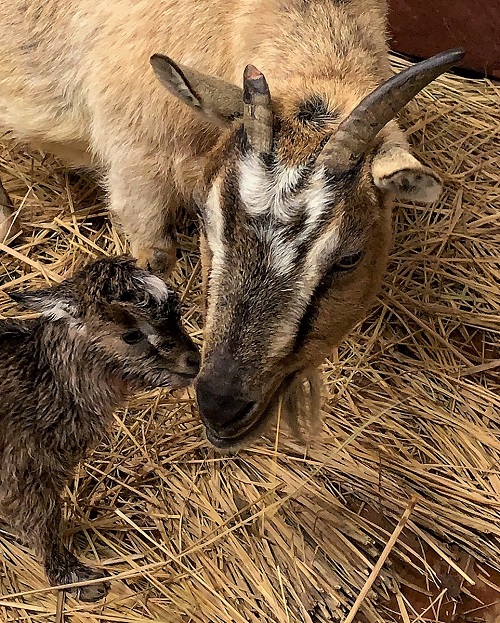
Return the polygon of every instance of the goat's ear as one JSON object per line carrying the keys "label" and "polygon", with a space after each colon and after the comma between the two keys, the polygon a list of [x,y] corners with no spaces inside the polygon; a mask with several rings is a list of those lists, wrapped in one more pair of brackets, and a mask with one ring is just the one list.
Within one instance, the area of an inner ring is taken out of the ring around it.
{"label": "goat's ear", "polygon": [[189,106],[210,120],[225,125],[243,115],[243,92],[240,87],[215,77],[201,73],[193,69],[178,64],[166,56],[160,54],[156,54],[151,57],[150,62],[157,77],[163,86],[172,94]]}
{"label": "goat's ear", "polygon": [[78,307],[72,299],[65,294],[58,292],[57,289],[44,289],[42,290],[13,293],[9,293],[10,298],[18,304],[26,309],[40,313],[45,317],[52,320],[57,320],[63,318],[78,318]]}
{"label": "goat's ear", "polygon": [[442,185],[439,177],[430,169],[421,164],[410,152],[400,147],[389,147],[385,146],[375,155],[372,165],[372,174],[376,186],[399,199],[409,200],[424,203],[431,203],[437,200],[441,192]]}

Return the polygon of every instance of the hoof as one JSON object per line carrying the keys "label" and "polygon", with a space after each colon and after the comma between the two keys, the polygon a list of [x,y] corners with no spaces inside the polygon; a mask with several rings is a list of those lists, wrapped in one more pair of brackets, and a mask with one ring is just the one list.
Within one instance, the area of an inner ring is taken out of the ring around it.
{"label": "hoof", "polygon": [[68,594],[78,600],[85,602],[95,602],[104,598],[110,590],[110,584],[106,579],[108,576],[104,571],[95,569],[79,563],[71,569],[62,573],[52,574],[49,577],[51,584],[55,586],[68,584],[90,580],[102,579],[102,582],[97,583],[86,586],[81,586],[67,589]]}

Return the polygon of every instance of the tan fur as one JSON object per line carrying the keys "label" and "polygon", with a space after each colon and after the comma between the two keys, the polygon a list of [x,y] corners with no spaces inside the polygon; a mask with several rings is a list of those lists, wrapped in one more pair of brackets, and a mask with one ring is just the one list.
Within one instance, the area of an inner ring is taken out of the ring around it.
{"label": "tan fur", "polygon": [[[389,73],[384,35],[386,0],[352,0],[337,8],[335,2],[287,0],[242,0],[235,6],[225,0],[121,0],[100,1],[88,0],[0,0],[0,26],[5,35],[0,42],[0,127],[14,131],[20,138],[45,144],[48,149],[87,166],[91,164],[87,149],[108,175],[110,210],[116,214],[131,238],[134,254],[157,265],[159,257],[172,262],[172,236],[163,236],[163,225],[174,230],[176,209],[192,196],[192,175],[181,180],[180,192],[171,187],[179,181],[175,171],[176,162],[207,152],[220,130],[202,122],[192,111],[165,93],[150,69],[148,59],[154,53],[163,51],[176,61],[239,85],[244,67],[250,61],[266,74],[273,94],[292,99],[316,92],[324,93],[345,113]],[[334,31],[337,44],[332,46],[330,34]],[[357,19],[345,19],[346,12]]]}
{"label": "tan fur", "polygon": [[[235,178],[240,164],[234,146],[242,107],[236,97],[246,65],[251,63],[264,74],[270,89],[275,121],[275,158],[284,170],[305,164],[360,101],[391,75],[385,35],[387,0],[80,0],[0,0],[0,28],[5,35],[0,42],[0,127],[15,132],[20,138],[50,145],[88,165],[88,156],[103,175],[108,192],[110,212],[118,218],[131,240],[132,251],[142,264],[168,272],[174,263],[176,221],[178,209],[204,203],[212,184]],[[409,154],[406,140],[393,120],[380,133],[376,144],[368,146],[356,188],[338,202],[339,215],[353,223],[354,233],[339,252],[349,255],[362,246],[365,255],[358,269],[338,279],[335,287],[318,304],[314,321],[301,347],[282,358],[268,355],[292,339],[292,329],[280,329],[273,337],[254,317],[240,325],[234,313],[238,288],[247,293],[235,274],[230,286],[211,270],[215,250],[203,243],[203,275],[209,298],[203,374],[224,374],[213,361],[215,351],[232,337],[239,346],[234,360],[245,361],[245,383],[249,392],[260,384],[258,401],[263,410],[284,382],[285,375],[315,367],[365,313],[380,285],[391,239],[391,195],[426,201],[434,200],[439,190],[439,179]],[[228,243],[237,260],[232,269],[236,272],[260,258],[251,256],[245,223],[235,225],[236,236]],[[326,119],[301,122],[299,108],[314,97],[326,107]],[[294,281],[299,308],[310,296],[310,277]],[[177,66],[158,56],[151,69],[149,57],[165,53]],[[248,304],[249,313],[259,305]],[[286,256],[286,244],[278,251]]]}
{"label": "tan fur", "polygon": [[3,242],[17,234],[21,230],[15,218],[16,214],[13,205],[1,182],[0,183],[0,242]]}

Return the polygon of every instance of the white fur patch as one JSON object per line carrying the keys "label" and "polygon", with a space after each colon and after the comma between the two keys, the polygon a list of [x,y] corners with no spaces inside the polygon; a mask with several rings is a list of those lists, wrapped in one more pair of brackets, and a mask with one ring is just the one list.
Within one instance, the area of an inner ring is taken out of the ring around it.
{"label": "white fur patch", "polygon": [[295,244],[284,240],[283,237],[278,234],[273,236],[270,245],[272,264],[273,268],[280,274],[285,275],[291,271],[297,258],[297,249]]}
{"label": "white fur patch", "polygon": [[320,277],[324,273],[325,264],[333,255],[338,246],[340,237],[340,229],[342,220],[342,216],[338,217],[314,244],[308,253],[305,264],[304,283],[306,287],[311,287],[311,293],[317,285]]}
{"label": "white fur patch", "polygon": [[219,177],[211,187],[206,202],[206,225],[208,242],[213,254],[215,252],[215,248],[220,244],[223,238],[224,226],[224,217],[221,206],[221,181]]}
{"label": "white fur patch", "polygon": [[312,222],[316,223],[324,214],[328,207],[328,201],[327,190],[325,186],[326,181],[324,168],[320,167],[313,175],[308,186],[303,192],[303,196],[306,206],[306,211],[308,215],[308,222]]}
{"label": "white fur patch", "polygon": [[139,327],[141,331],[146,337],[149,343],[156,348],[161,344],[161,338],[159,334],[155,330],[152,326],[145,322],[139,323]]}
{"label": "white fur patch", "polygon": [[52,305],[42,310],[41,316],[50,320],[54,321],[65,318],[71,318],[72,316],[68,309],[68,305],[61,301],[54,301]]}
{"label": "white fur patch", "polygon": [[55,301],[50,306],[48,305],[41,312],[41,318],[54,322],[63,319],[67,321],[67,324],[70,329],[70,335],[76,336],[77,335],[82,336],[86,334],[87,328],[83,322],[77,316],[77,310],[68,303],[64,301]]}
{"label": "white fur patch", "polygon": [[267,229],[261,228],[256,230],[259,239],[263,241],[269,250],[269,255],[270,265],[279,275],[287,275],[293,267],[297,258],[297,245],[293,242],[287,241],[281,233],[273,229]]}
{"label": "white fur patch", "polygon": [[216,275],[221,271],[225,255],[223,243],[224,239],[224,217],[221,205],[221,182],[218,178],[210,190],[206,203],[206,231],[208,244],[212,255],[212,273]]}
{"label": "white fur patch", "polygon": [[270,209],[275,196],[275,190],[273,181],[268,174],[262,163],[254,154],[249,154],[240,164],[240,182],[239,186],[240,196],[246,211],[251,217],[258,217],[267,213]]}
{"label": "white fur patch", "polygon": [[280,220],[285,223],[296,216],[297,212],[301,206],[300,202],[296,198],[291,195],[292,190],[299,181],[303,167],[292,167],[286,168],[280,165],[275,172],[275,178],[273,209],[275,216]]}
{"label": "white fur patch", "polygon": [[297,241],[299,244],[308,239],[311,233],[314,229],[319,221],[328,209],[328,198],[327,191],[325,187],[325,172],[323,167],[314,172],[309,184],[300,195],[300,199],[304,203],[307,216],[305,225],[303,230],[299,236]]}
{"label": "white fur patch", "polygon": [[253,154],[249,154],[240,163],[240,196],[248,215],[255,217],[263,216],[268,213],[272,213],[274,217],[282,222],[286,223],[295,217],[301,205],[291,193],[301,174],[303,167],[291,167],[287,168],[280,165],[272,172],[268,172],[258,157]]}
{"label": "white fur patch", "polygon": [[212,255],[210,277],[210,285],[211,293],[207,319],[208,324],[212,318],[213,310],[216,309],[218,299],[220,279],[222,275],[225,257],[224,244],[224,218],[221,206],[221,199],[220,195],[221,187],[221,180],[217,179],[210,190],[206,202],[206,233],[208,246]]}
{"label": "white fur patch", "polygon": [[164,281],[158,277],[154,275],[146,275],[140,279],[146,291],[152,296],[159,302],[165,301],[169,298],[169,293],[168,288]]}
{"label": "white fur patch", "polygon": [[[240,163],[240,196],[247,214],[253,218],[269,214],[277,221],[277,227],[269,226],[268,230],[261,229],[258,234],[269,249],[273,268],[280,274],[284,275],[290,272],[296,262],[298,245],[308,240],[314,229],[329,208],[324,167],[318,169],[309,180],[306,187],[294,194],[294,188],[299,181],[304,168],[303,166],[287,168],[279,164],[272,172],[266,169],[260,159],[253,154],[249,154]],[[295,241],[286,241],[279,231],[279,227],[291,223],[302,210],[306,216],[306,223]]]}
{"label": "white fur patch", "polygon": [[328,209],[328,198],[325,186],[325,172],[323,167],[317,170],[310,179],[306,188],[293,195],[293,190],[299,180],[304,168],[303,166],[286,168],[280,165],[270,173],[253,153],[240,162],[240,196],[248,215],[258,217],[269,213],[284,225],[291,222],[302,209],[307,214],[307,223],[305,233],[311,229]]}

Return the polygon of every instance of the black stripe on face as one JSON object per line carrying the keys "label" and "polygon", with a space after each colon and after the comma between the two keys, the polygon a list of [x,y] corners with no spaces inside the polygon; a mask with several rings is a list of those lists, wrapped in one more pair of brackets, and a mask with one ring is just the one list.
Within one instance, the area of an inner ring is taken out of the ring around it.
{"label": "black stripe on face", "polygon": [[314,290],[305,312],[299,324],[292,349],[294,353],[298,352],[301,348],[312,329],[313,325],[318,313],[320,302],[326,295],[332,286],[338,274],[336,270],[328,270],[322,278]]}

